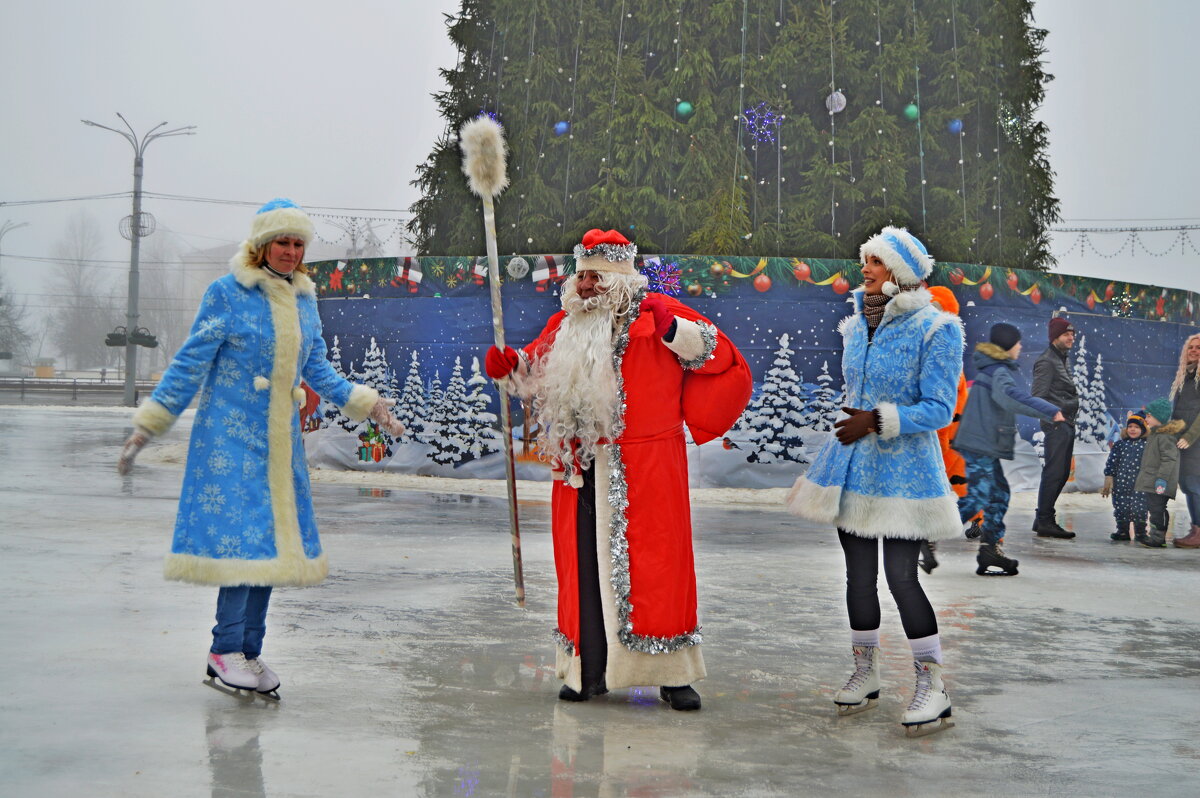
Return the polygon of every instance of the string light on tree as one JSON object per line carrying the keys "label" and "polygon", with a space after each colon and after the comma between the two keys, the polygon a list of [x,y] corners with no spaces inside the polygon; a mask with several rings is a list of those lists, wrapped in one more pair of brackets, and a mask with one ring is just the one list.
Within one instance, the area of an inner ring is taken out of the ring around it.
{"label": "string light on tree", "polygon": [[783,115],[777,114],[766,102],[761,102],[755,106],[744,111],[742,117],[742,121],[751,137],[758,143],[775,143],[777,130],[783,119]]}

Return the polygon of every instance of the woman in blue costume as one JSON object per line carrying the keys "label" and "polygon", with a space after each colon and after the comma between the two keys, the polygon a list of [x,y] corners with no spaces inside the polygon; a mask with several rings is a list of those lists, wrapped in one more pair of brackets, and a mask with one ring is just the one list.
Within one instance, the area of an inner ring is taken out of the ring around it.
{"label": "woman in blue costume", "polygon": [[947,728],[952,707],[942,681],[942,653],[935,614],[916,577],[920,541],[954,537],[962,533],[956,501],[944,469],[936,431],[951,423],[962,365],[963,333],[960,319],[935,307],[924,284],[934,265],[923,244],[906,230],[886,227],[860,247],[864,286],[853,293],[856,311],[838,326],[844,338],[843,370],[847,417],[835,423],[836,435],[819,452],[808,472],[797,480],[787,499],[791,513],[836,527],[846,560],[848,605],[855,670],[845,687],[834,696],[841,714],[850,714],[873,707],[879,693],[879,643],[880,609],[877,588],[879,549],[882,544],[884,569],[913,654],[917,690],[901,721],[911,736]]}
{"label": "woman in blue costume", "polygon": [[299,428],[299,408],[306,402],[300,379],[355,421],[369,417],[395,436],[404,431],[376,390],[346,381],[327,361],[313,284],[303,265],[304,250],[314,234],[308,214],[289,200],[276,199],[263,206],[253,219],[250,235],[231,262],[231,272],[209,285],[189,335],[151,395],[133,415],[134,431],[123,448],[117,470],[128,475],[138,452],[152,438],[164,434],[199,392],[172,546],[164,567],[165,578],[219,587],[213,640],[207,660],[207,674],[230,687],[278,697],[279,678],[260,658],[271,591],[275,586],[314,585],[326,578],[328,567],[315,524],[306,462]]}

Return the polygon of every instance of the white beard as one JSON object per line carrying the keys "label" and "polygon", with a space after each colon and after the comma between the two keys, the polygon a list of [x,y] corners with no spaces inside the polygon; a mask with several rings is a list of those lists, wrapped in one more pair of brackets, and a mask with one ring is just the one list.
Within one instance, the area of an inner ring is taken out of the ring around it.
{"label": "white beard", "polygon": [[[592,309],[568,308],[568,314],[558,329],[551,350],[536,361],[534,373],[537,387],[534,396],[535,416],[540,426],[539,446],[544,457],[556,459],[571,471],[576,462],[581,470],[590,467],[594,461],[599,439],[610,439],[617,424],[618,386],[613,360],[614,315],[604,294],[585,301],[576,296],[573,303],[564,299],[564,305],[593,305]],[[573,453],[570,447],[574,440],[577,444]]]}

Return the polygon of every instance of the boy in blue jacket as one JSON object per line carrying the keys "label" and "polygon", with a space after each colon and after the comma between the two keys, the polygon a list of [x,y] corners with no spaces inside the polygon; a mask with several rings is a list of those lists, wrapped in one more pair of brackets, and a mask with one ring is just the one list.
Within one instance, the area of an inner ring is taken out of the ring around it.
{"label": "boy in blue jacket", "polygon": [[1010,500],[1010,492],[1001,461],[1013,459],[1016,432],[1015,415],[1019,413],[1051,422],[1060,422],[1065,419],[1060,410],[1048,401],[1033,396],[1017,380],[1021,333],[1014,325],[1000,322],[991,328],[988,341],[977,344],[973,359],[977,374],[969,392],[959,428],[951,446],[965,459],[968,484],[967,494],[958,501],[961,519],[966,523],[983,509],[985,518],[977,560],[977,575],[1017,575],[1018,560],[1005,557],[1000,545],[1005,533],[1004,519]]}

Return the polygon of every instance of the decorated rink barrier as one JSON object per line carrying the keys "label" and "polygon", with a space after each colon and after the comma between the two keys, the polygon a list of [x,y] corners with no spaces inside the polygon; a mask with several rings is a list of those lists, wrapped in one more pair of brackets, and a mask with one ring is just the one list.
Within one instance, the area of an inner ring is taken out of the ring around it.
{"label": "decorated rink barrier", "polygon": [[[341,372],[398,400],[396,413],[409,430],[398,440],[347,419],[324,403],[313,416],[320,427],[306,433],[306,451],[313,466],[500,479],[503,469],[495,387],[481,372],[480,358],[492,339],[487,285],[477,267],[483,260],[464,256],[329,261],[310,264],[331,361]],[[860,282],[856,261],[789,258],[719,258],[689,255],[648,255],[637,260],[652,289],[674,295],[720,324],[742,352],[754,373],[755,393],[744,416],[724,439],[688,449],[691,478],[696,487],[773,487],[790,485],[830,434],[841,407],[841,343],[836,324],[851,312],[849,291]],[[1047,344],[1046,327],[1053,312],[1066,312],[1080,333],[1070,361],[1081,398],[1073,479],[1067,490],[1099,490],[1108,445],[1127,413],[1169,390],[1183,340],[1198,329],[1200,298],[1195,293],[1146,285],[952,263],[938,265],[931,282],[949,287],[961,303],[969,354],[996,321],[1014,323],[1023,333],[1022,372],[1029,378],[1034,361]],[[559,305],[557,286],[575,267],[571,255],[527,255],[501,258],[506,336],[516,346],[532,340]],[[1021,419],[1015,460],[1006,468],[1014,491],[1037,487],[1040,432],[1035,421]],[[548,479],[518,408],[514,405],[514,434],[520,478]],[[967,380],[975,375],[966,357]]]}

